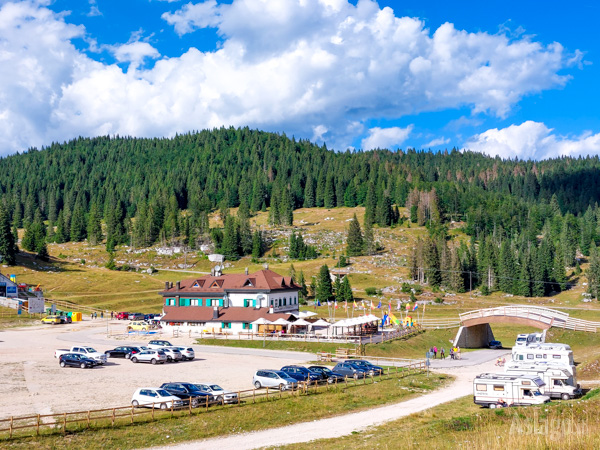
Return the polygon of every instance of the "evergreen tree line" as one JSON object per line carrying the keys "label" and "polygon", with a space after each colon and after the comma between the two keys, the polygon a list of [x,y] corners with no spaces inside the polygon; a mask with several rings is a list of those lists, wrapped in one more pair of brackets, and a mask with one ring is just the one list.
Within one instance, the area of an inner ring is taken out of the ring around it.
{"label": "evergreen tree line", "polygon": [[289,250],[288,255],[290,259],[298,259],[302,260],[311,259],[315,259],[319,256],[315,246],[307,245],[304,241],[302,234],[300,232],[297,236],[294,230],[293,230],[290,236],[289,241]]}

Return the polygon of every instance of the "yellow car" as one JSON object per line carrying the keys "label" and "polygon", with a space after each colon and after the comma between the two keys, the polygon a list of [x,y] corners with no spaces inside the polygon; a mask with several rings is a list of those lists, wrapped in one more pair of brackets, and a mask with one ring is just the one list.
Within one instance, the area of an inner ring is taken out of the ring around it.
{"label": "yellow car", "polygon": [[41,320],[42,323],[47,324],[51,324],[53,325],[62,323],[61,318],[58,316],[52,315],[54,316],[47,316],[42,319]]}
{"label": "yellow car", "polygon": [[127,330],[130,331],[145,331],[150,330],[155,328],[155,326],[144,321],[133,321],[128,325]]}

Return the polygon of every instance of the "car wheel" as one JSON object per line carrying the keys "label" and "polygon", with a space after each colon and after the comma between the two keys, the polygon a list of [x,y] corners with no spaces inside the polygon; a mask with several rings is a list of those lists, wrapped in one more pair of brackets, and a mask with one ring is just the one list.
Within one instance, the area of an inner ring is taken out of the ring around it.
{"label": "car wheel", "polygon": [[261,383],[258,381],[257,380],[254,384],[254,385],[256,389],[260,389],[261,387]]}
{"label": "car wheel", "polygon": [[356,381],[359,377],[358,373],[354,373],[353,378],[354,376],[354,378]]}
{"label": "car wheel", "polygon": [[151,361],[151,364],[155,365],[157,362],[157,361],[154,357]]}
{"label": "car wheel", "polygon": [[195,399],[192,399],[191,404],[192,408],[197,408],[199,405],[199,400],[197,398],[193,398]]}
{"label": "car wheel", "polygon": [[327,381],[329,384],[333,384],[335,380],[334,378],[328,378]]}
{"label": "car wheel", "polygon": [[60,367],[64,368],[65,366],[66,368],[66,365],[64,361],[61,361],[60,363]]}
{"label": "car wheel", "polygon": [[168,408],[167,404],[163,403],[160,405],[160,409],[163,410],[169,409]]}
{"label": "car wheel", "polygon": [[193,357],[189,358],[186,359],[190,361],[191,361],[195,358]]}
{"label": "car wheel", "polygon": [[131,354],[126,354],[125,357],[127,359],[131,359]]}
{"label": "car wheel", "polygon": [[495,409],[497,406],[496,404],[492,403],[493,404],[489,404],[489,408],[491,409]]}
{"label": "car wheel", "polygon": [[138,361],[139,360],[135,357],[132,357],[131,360],[133,363],[137,363]]}
{"label": "car wheel", "polygon": [[279,383],[279,389],[280,391],[284,390],[285,386],[282,382],[280,385]]}
{"label": "car wheel", "polygon": [[167,362],[172,362],[172,358],[169,356],[167,356]]}
{"label": "car wheel", "polygon": [[222,403],[223,401],[223,396],[217,396],[215,400],[217,401],[215,402]]}
{"label": "car wheel", "polygon": [[569,394],[564,393],[563,395],[562,393],[562,397],[561,395],[562,400],[569,400],[570,398]]}
{"label": "car wheel", "polygon": [[139,402],[137,400],[133,400],[132,402],[132,406],[134,407],[138,407],[139,406]]}
{"label": "car wheel", "polygon": [[80,365],[80,368],[84,369],[86,368],[86,364],[82,362]]}

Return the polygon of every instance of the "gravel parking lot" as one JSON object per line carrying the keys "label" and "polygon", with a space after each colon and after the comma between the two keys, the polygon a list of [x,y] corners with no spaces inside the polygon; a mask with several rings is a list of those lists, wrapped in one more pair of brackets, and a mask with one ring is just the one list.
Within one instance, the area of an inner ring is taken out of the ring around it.
{"label": "gravel parking lot", "polygon": [[[194,339],[163,337],[176,345],[191,345],[196,351],[196,360],[154,366],[150,364],[135,364],[128,360],[109,358],[108,363],[93,369],[61,368],[53,355],[56,348],[68,348],[77,344],[90,345],[100,352],[122,345],[132,344],[145,345],[151,338],[141,337],[137,340],[106,338],[106,321],[86,321],[78,323],[53,326],[49,325],[0,330],[0,379],[4,380],[0,385],[0,418],[20,415],[57,413],[128,405],[135,388],[146,386],[158,386],[167,381],[214,382],[229,390],[252,389],[252,375],[258,368],[278,368],[288,364],[301,364],[314,359],[314,355],[297,352],[283,352],[264,350],[213,347],[193,345]],[[126,321],[110,321],[111,330],[125,329]]]}

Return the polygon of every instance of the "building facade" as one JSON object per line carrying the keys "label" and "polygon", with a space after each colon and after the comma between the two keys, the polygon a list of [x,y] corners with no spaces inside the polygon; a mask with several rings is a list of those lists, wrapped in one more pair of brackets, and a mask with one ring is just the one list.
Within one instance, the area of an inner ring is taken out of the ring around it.
{"label": "building facade", "polygon": [[196,329],[200,328],[208,332],[218,331],[232,333],[253,331],[253,322],[261,317],[273,321],[282,318],[288,319],[293,314],[298,314],[300,286],[294,283],[291,277],[285,277],[267,269],[250,274],[223,274],[218,272],[198,278],[180,281],[174,284],[167,282],[161,294],[164,300],[163,307],[164,315],[160,322],[165,327],[174,327]]}

